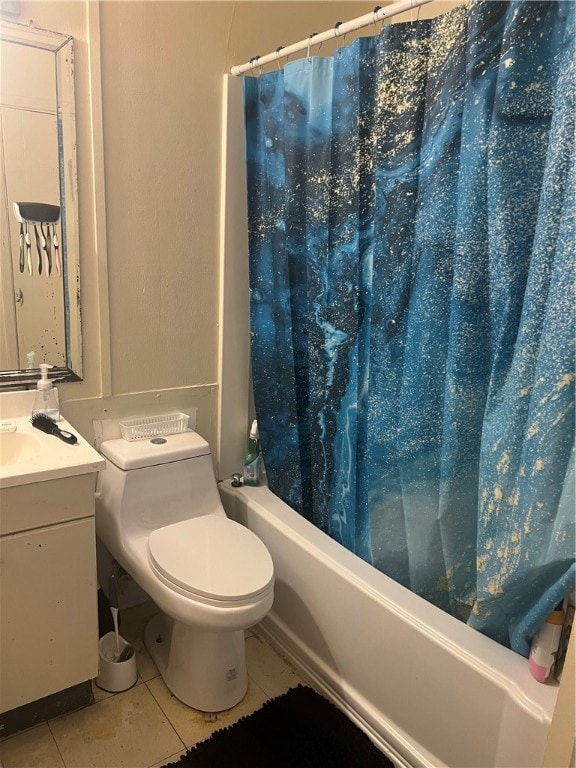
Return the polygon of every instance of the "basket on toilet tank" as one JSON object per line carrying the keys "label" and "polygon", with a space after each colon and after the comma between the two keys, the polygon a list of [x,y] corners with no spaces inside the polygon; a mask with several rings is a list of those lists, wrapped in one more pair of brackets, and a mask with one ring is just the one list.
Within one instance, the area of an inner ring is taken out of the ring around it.
{"label": "basket on toilet tank", "polygon": [[183,413],[171,413],[166,415],[136,418],[125,420],[119,422],[122,438],[128,441],[147,439],[154,437],[178,434],[186,431],[188,426],[189,416]]}

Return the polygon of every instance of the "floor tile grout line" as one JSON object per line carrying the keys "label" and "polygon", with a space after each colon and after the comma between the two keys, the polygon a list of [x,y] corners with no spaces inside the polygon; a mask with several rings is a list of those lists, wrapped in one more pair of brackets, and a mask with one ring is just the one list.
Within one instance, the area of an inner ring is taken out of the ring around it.
{"label": "floor tile grout line", "polygon": [[[45,721],[51,735],[53,741],[60,756],[64,768],[67,768],[66,762],[64,756],[52,729],[50,725],[50,720]],[[91,704],[87,706],[92,706]]]}
{"label": "floor tile grout line", "polygon": [[146,680],[144,684],[157,705],[169,724],[172,729],[181,743],[182,744],[182,748],[187,749],[187,747],[180,736],[170,718],[167,712],[165,711],[160,702],[154,694],[153,690],[148,685]]}
{"label": "floor tile grout line", "polygon": [[[109,692],[111,695],[99,701],[94,701],[90,704],[72,711],[64,713],[53,718],[54,721],[67,716],[84,709],[93,709],[99,704],[110,701],[122,694],[132,691],[141,686],[145,687],[164,718],[176,736],[181,745],[179,751],[171,753],[155,761],[152,765],[156,765],[161,761],[164,763],[184,750],[188,749],[177,732],[172,722],[144,680],[140,679],[140,681],[124,691]],[[62,761],[64,768],[68,768],[67,764],[50,725],[50,721],[42,721],[47,724],[51,735]]]}
{"label": "floor tile grout line", "polygon": [[257,682],[253,676],[248,673],[249,682],[262,693],[265,698],[264,704],[272,698],[270,694],[262,688],[262,686]]}
{"label": "floor tile grout line", "polygon": [[[176,728],[172,721],[168,712],[163,708],[161,703],[159,699],[155,696],[154,691],[147,684],[148,681],[145,681],[145,685],[146,685],[150,693],[156,702],[178,737],[183,744],[183,748],[187,750],[199,744],[202,740],[194,742],[194,744],[188,745],[184,742],[176,730]],[[266,700],[259,706],[256,708],[258,709],[271,699],[271,697],[248,673],[249,682],[254,688],[258,689]],[[230,727],[228,726],[222,726],[205,738],[210,738],[214,733],[223,728]],[[193,710],[196,712],[202,712],[199,710]],[[239,702],[237,703],[236,707],[241,703]],[[240,717],[244,717],[244,715]]]}
{"label": "floor tile grout line", "polygon": [[[157,761],[146,768],[153,768],[153,766],[157,766],[159,762],[162,762],[163,766],[167,764],[166,761],[175,761],[179,759],[182,755],[183,750],[180,751],[163,758],[159,761]],[[188,748],[184,746],[184,752],[188,751]]]}

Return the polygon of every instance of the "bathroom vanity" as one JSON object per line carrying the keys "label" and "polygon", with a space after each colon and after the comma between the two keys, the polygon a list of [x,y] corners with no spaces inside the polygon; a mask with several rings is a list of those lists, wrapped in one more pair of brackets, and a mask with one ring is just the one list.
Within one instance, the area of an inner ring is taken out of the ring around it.
{"label": "bathroom vanity", "polygon": [[[98,453],[65,421],[60,421],[59,426],[78,435],[78,445],[69,445],[32,427],[28,417],[11,417],[6,407],[7,394],[3,394],[0,403],[3,425],[17,426],[15,432],[0,432],[0,722],[4,734],[19,728],[11,727],[15,711],[33,703],[34,710],[50,711],[50,701],[57,712],[86,703],[81,697],[92,694],[90,680],[98,675],[98,627],[94,516],[94,493],[97,474],[103,462]],[[76,702],[67,706],[65,700]]]}

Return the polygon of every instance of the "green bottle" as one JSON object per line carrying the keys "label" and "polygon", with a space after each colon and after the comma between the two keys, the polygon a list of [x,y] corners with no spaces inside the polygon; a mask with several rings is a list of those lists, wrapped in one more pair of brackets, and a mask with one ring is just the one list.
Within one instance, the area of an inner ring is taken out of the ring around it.
{"label": "green bottle", "polygon": [[245,486],[258,486],[260,483],[261,460],[260,455],[260,447],[257,420],[253,420],[248,440],[247,450],[244,458],[243,477]]}

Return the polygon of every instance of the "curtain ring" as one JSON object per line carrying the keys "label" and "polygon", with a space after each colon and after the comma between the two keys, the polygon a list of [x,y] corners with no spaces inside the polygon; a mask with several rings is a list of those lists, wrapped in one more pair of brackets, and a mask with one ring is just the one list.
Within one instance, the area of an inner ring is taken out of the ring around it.
{"label": "curtain ring", "polygon": [[[413,21],[412,13],[415,0],[411,0],[411,9],[410,7],[411,18],[410,23],[412,28],[414,26]],[[418,26],[420,13],[422,5],[423,4],[419,3],[418,8],[416,20],[416,26]]]}
{"label": "curtain ring", "polygon": [[[342,34],[341,33],[339,29],[342,23],[343,22],[339,21],[334,25],[334,37],[338,37]],[[343,36],[342,41],[337,47],[337,52],[339,56],[341,56],[342,48],[344,44],[346,33]]]}
{"label": "curtain ring", "polygon": [[307,58],[309,62],[311,62],[310,53],[310,49],[312,41],[312,38],[318,34],[316,32],[312,32],[309,36],[308,39],[307,54]]}
{"label": "curtain ring", "polygon": [[380,9],[381,11],[381,6],[378,5],[374,7],[373,14],[373,22],[375,30],[375,34],[378,34],[377,25],[377,14]]}
{"label": "curtain ring", "polygon": [[257,65],[260,58],[260,57],[261,56],[258,55],[251,57],[249,61],[250,67],[250,71],[252,71]]}
{"label": "curtain ring", "polygon": [[283,46],[280,46],[275,50],[277,63],[278,70],[282,69],[281,68],[280,65],[280,51],[283,50]]}

